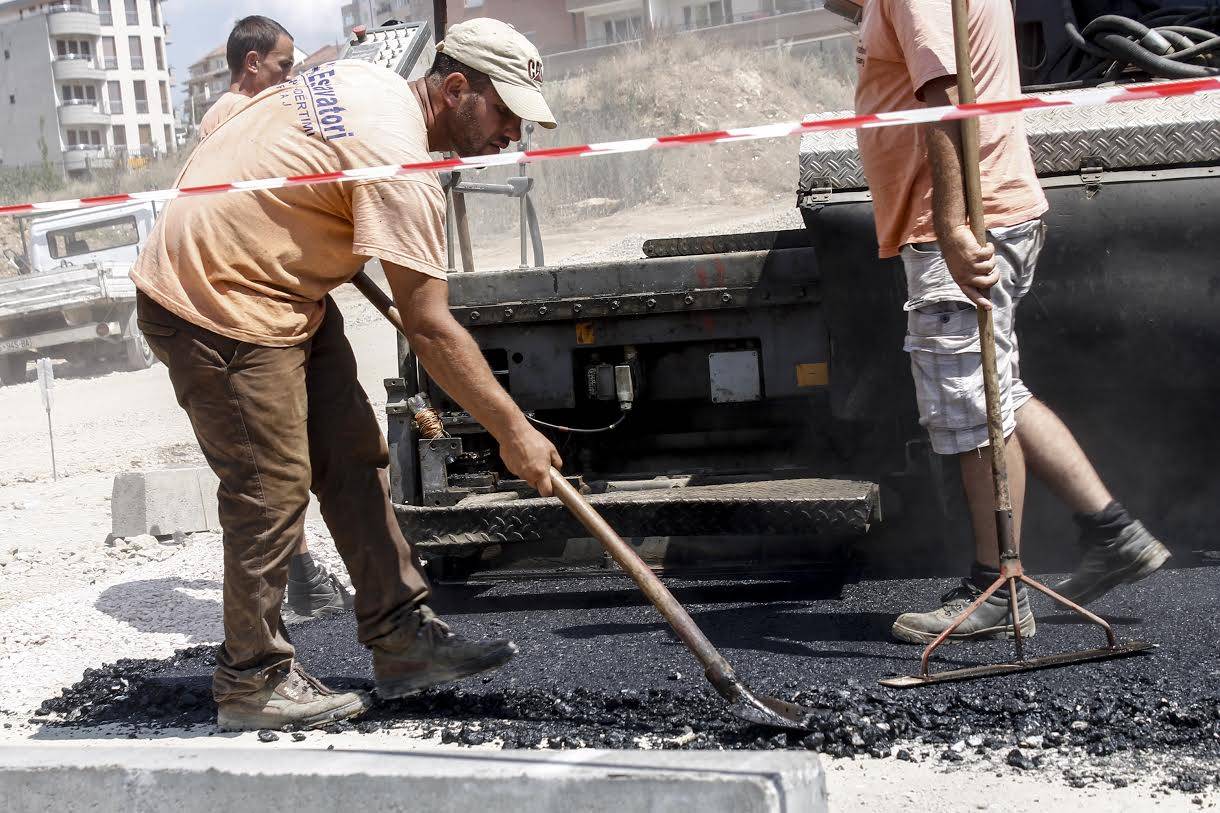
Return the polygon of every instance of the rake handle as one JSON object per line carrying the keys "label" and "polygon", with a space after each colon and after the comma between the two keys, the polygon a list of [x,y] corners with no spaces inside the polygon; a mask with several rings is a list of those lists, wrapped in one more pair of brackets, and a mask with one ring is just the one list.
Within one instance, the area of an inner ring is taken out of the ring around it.
{"label": "rake handle", "polygon": [[[984,383],[990,456],[991,460],[997,536],[1002,571],[1010,563],[1020,566],[1012,524],[1012,509],[1007,469],[996,355],[993,317],[991,309],[977,308]],[[982,197],[980,165],[980,135],[978,118],[960,120],[962,151],[962,170],[968,218],[976,239],[981,246],[987,243],[986,223]],[[970,104],[976,102],[976,90],[970,58],[967,0],[952,0],[952,11],[959,103]]]}

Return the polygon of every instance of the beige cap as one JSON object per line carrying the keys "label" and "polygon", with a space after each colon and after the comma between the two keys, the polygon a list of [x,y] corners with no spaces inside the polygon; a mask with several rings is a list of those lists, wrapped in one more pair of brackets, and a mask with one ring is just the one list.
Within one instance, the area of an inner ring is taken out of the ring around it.
{"label": "beige cap", "polygon": [[511,110],[523,119],[536,122],[546,128],[556,128],[556,121],[541,92],[543,73],[542,58],[534,45],[511,25],[491,18],[474,18],[449,27],[442,42],[437,44],[436,50],[473,69],[489,75],[496,91]]}

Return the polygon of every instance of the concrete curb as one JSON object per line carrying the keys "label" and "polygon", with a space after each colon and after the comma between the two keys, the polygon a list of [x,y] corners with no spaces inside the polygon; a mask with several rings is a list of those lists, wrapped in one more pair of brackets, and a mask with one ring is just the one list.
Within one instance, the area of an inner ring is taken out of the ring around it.
{"label": "concrete curb", "polygon": [[207,466],[128,473],[115,476],[111,496],[112,534],[116,537],[131,537],[147,534],[166,536],[178,531],[190,533],[220,529],[216,496],[219,480]]}
{"label": "concrete curb", "polygon": [[0,797],[9,813],[55,810],[65,813],[88,810],[181,811],[185,813],[274,808],[292,810],[413,810],[553,813],[697,810],[701,813],[824,813],[827,809],[825,778],[816,755],[805,752],[560,751],[394,750],[324,750],[287,748],[75,747],[21,745],[0,747]]}

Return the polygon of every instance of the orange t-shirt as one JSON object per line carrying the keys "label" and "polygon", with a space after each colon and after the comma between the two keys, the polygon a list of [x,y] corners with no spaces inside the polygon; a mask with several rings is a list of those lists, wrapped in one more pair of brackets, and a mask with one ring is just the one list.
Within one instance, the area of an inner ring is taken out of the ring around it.
{"label": "orange t-shirt", "polygon": [[[861,22],[857,58],[859,78],[856,94],[856,112],[865,114],[926,107],[918,95],[927,81],[957,74],[950,0],[867,0]],[[896,256],[904,244],[935,240],[932,213],[932,179],[921,124],[864,129],[858,132],[859,150],[873,199],[880,257]],[[981,172],[985,215],[989,228],[1015,225],[1041,215],[1048,208],[1028,148],[1021,114],[980,118]],[[969,0],[970,54],[979,101],[1010,99],[1021,94],[1012,9],[1009,0]]]}
{"label": "orange t-shirt", "polygon": [[222,123],[251,101],[251,97],[231,91],[227,91],[219,97],[215,103],[209,108],[199,123],[200,138],[206,137]]}
{"label": "orange t-shirt", "polygon": [[[177,199],[165,206],[131,274],[139,289],[183,319],[230,338],[266,346],[292,346],[308,339],[323,320],[325,294],[353,277],[371,256],[436,278],[445,279],[444,195],[434,172],[343,183],[230,193]],[[266,90],[220,124],[191,154],[176,186],[199,186],[430,160],[423,111],[409,84],[392,71],[365,62],[344,60],[315,67],[287,83]]]}

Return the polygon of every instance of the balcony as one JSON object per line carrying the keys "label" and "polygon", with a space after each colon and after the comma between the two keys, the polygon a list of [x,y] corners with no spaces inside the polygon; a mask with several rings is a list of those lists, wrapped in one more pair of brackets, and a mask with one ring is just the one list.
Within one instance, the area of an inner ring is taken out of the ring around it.
{"label": "balcony", "polygon": [[113,167],[114,159],[103,146],[91,145],[77,145],[67,147],[63,155],[65,170],[69,172],[82,172]]}
{"label": "balcony", "polygon": [[69,99],[61,103],[59,111],[60,124],[65,127],[94,126],[106,126],[110,124],[110,116],[98,101],[83,99]]}
{"label": "balcony", "polygon": [[63,54],[56,56],[53,65],[53,76],[58,81],[102,81],[105,77],[105,73],[90,54]]}
{"label": "balcony", "polygon": [[100,36],[101,22],[99,15],[86,5],[75,3],[63,3],[51,6],[47,10],[47,19],[50,36],[82,36],[95,37]]}
{"label": "balcony", "polygon": [[103,68],[108,71],[118,70],[119,66],[119,62],[117,56],[107,56],[101,60]]}
{"label": "balcony", "polygon": [[131,70],[140,70],[144,69],[144,60],[143,56],[133,55],[129,58]]}

